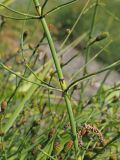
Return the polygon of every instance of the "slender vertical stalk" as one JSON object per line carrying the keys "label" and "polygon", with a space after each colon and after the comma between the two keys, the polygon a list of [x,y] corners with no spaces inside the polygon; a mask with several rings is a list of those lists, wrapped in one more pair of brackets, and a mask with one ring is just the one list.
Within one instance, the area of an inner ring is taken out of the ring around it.
{"label": "slender vertical stalk", "polygon": [[[67,110],[68,113],[71,126],[73,140],[74,142],[75,151],[77,152],[78,148],[78,142],[76,128],[76,124],[75,122],[73,113],[71,103],[69,99],[68,93],[66,92],[63,91],[65,91],[67,87],[64,79],[62,71],[58,57],[56,51],[52,38],[50,33],[46,22],[45,18],[44,16],[41,20],[42,25],[45,33],[46,33],[46,35],[48,42],[51,52],[54,63],[54,65],[55,65],[59,80],[61,87],[61,88],[63,92],[64,99],[66,104]],[[41,16],[41,7],[38,0],[33,0],[34,3],[39,16]]]}
{"label": "slender vertical stalk", "polygon": [[[99,0],[96,0],[96,3],[95,8],[93,14],[91,26],[88,39],[88,43],[90,41],[94,30],[95,22],[97,11],[98,6],[99,2]],[[85,64],[86,64],[89,58],[90,50],[91,50],[91,46],[88,46],[87,49],[87,51],[85,59]],[[85,66],[84,74],[86,74],[87,70],[87,69]]]}
{"label": "slender vertical stalk", "polygon": [[[99,0],[96,0],[96,3],[93,14],[92,19],[90,30],[88,40],[88,42],[90,42],[94,29],[95,22],[97,10],[99,2]],[[86,64],[88,63],[89,57],[91,50],[91,46],[88,46],[87,48],[87,52],[85,56],[85,66],[83,72],[83,76],[85,76],[87,72],[87,68]],[[85,86],[88,84],[86,83],[87,84],[82,83],[81,83],[80,98],[79,104],[78,107],[79,109],[81,105],[82,107],[83,103],[84,92]]]}

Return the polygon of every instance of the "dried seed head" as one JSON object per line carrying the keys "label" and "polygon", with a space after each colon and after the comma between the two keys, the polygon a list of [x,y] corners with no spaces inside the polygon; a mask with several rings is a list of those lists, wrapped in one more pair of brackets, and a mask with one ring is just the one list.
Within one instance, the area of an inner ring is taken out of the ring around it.
{"label": "dried seed head", "polygon": [[54,25],[50,23],[49,25],[48,23],[48,27],[50,31],[52,31],[56,28],[55,27]]}
{"label": "dried seed head", "polygon": [[70,126],[69,122],[68,124],[67,122],[64,126],[64,130],[67,130]]}
{"label": "dried seed head", "polygon": [[23,41],[25,41],[28,35],[28,32],[26,30],[23,34]]}
{"label": "dried seed head", "polygon": [[25,124],[27,121],[27,119],[26,118],[22,118],[16,125],[16,127],[20,127],[20,126]]}
{"label": "dried seed head", "polygon": [[4,112],[6,110],[7,106],[7,101],[3,100],[5,101],[2,101],[1,106],[1,112]]}
{"label": "dried seed head", "polygon": [[78,142],[79,147],[82,147],[83,146],[83,142],[82,139],[79,139]]}
{"label": "dried seed head", "polygon": [[52,129],[51,129],[48,135],[48,138],[52,138],[54,135],[56,131],[56,129],[54,128]]}
{"label": "dried seed head", "polygon": [[115,160],[117,159],[113,156],[111,156],[110,155],[109,160]]}
{"label": "dried seed head", "polygon": [[67,152],[70,150],[71,150],[71,149],[73,145],[73,140],[69,140],[65,146],[64,151]]}
{"label": "dried seed head", "polygon": [[38,119],[39,120],[34,120],[33,122],[33,126],[36,126],[40,125],[40,120]]}
{"label": "dried seed head", "polygon": [[51,77],[54,73],[54,72],[53,68],[50,68],[49,73]]}
{"label": "dried seed head", "polygon": [[2,29],[3,28],[5,23],[6,23],[4,16],[1,15],[0,18],[0,28]]}
{"label": "dried seed head", "polygon": [[1,137],[5,135],[5,133],[1,131],[0,130],[0,135]]}
{"label": "dried seed head", "polygon": [[32,46],[33,45],[29,43],[28,45],[29,49],[33,50],[35,48]]}
{"label": "dried seed head", "polygon": [[108,37],[109,35],[109,33],[107,32],[103,32],[96,37],[96,41],[100,41]]}
{"label": "dried seed head", "polygon": [[88,132],[91,132],[96,134],[103,145],[107,144],[106,143],[104,139],[102,134],[97,127],[87,124],[85,124],[85,127]]}
{"label": "dried seed head", "polygon": [[89,124],[85,124],[82,126],[78,127],[77,131],[78,139],[80,142],[81,144],[82,142],[82,137],[85,136],[86,136],[90,133],[96,134],[96,135],[99,139],[103,146],[104,144],[105,146],[106,142],[104,139],[102,134],[97,127],[94,126]]}
{"label": "dried seed head", "polygon": [[81,130],[77,132],[78,138],[81,138],[82,136]]}
{"label": "dried seed head", "polygon": [[82,137],[83,136],[88,134],[89,133],[88,130],[87,131],[84,127],[82,131],[81,132]]}
{"label": "dried seed head", "polygon": [[59,142],[61,141],[55,141],[54,146],[54,150],[57,155],[62,151],[63,147],[63,145]]}
{"label": "dried seed head", "polygon": [[64,160],[64,156],[63,155],[59,155],[58,158],[58,160]]}

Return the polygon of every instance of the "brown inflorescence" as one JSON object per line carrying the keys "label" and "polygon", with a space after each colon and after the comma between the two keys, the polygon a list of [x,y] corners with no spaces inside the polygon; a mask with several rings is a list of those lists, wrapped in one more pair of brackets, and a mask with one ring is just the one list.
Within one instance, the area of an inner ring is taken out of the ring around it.
{"label": "brown inflorescence", "polygon": [[68,130],[66,129],[70,128],[70,124],[68,123],[67,122],[64,126],[64,130]]}
{"label": "brown inflorescence", "polygon": [[90,131],[91,132],[96,134],[103,145],[105,145],[105,141],[101,132],[97,127],[87,124],[85,124],[85,127],[88,132]]}
{"label": "brown inflorescence", "polygon": [[54,150],[57,155],[61,152],[62,148],[62,145],[60,141],[55,141],[54,146]]}
{"label": "brown inflorescence", "polygon": [[1,111],[2,113],[5,112],[5,111],[7,107],[7,101],[5,99],[3,102],[2,100],[1,107]]}
{"label": "brown inflorescence", "polygon": [[53,128],[49,131],[48,136],[49,139],[53,137],[56,132],[56,130],[57,129]]}
{"label": "brown inflorescence", "polygon": [[64,151],[67,152],[73,147],[73,140],[69,140],[65,146]]}
{"label": "brown inflorescence", "polygon": [[80,146],[84,145],[83,144],[82,137],[85,136],[86,136],[90,133],[95,133],[98,137],[102,144],[105,145],[106,143],[104,139],[102,134],[98,128],[92,125],[88,124],[84,124],[81,128],[79,128],[77,135],[78,133],[79,145]]}

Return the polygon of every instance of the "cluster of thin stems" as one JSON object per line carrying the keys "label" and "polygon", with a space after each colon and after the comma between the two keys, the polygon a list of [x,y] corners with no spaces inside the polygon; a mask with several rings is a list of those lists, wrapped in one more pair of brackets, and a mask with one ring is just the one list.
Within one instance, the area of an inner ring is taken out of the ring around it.
{"label": "cluster of thin stems", "polygon": [[[91,77],[103,72],[114,68],[120,64],[120,60],[100,70],[90,74],[87,74],[87,67],[86,67],[89,62],[89,53],[90,55],[91,46],[88,46],[85,60],[84,70],[83,77],[80,78],[72,82],[72,83],[67,86],[66,84],[62,70],[62,66],[60,64],[59,58],[55,48],[54,43],[47,24],[46,20],[46,16],[54,12],[62,7],[64,7],[77,1],[79,0],[73,0],[67,3],[65,3],[59,6],[54,8],[46,13],[44,13],[44,8],[46,7],[48,0],[45,0],[44,4],[41,6],[38,0],[33,0],[36,10],[38,15],[37,16],[25,13],[22,13],[13,9],[12,9],[1,3],[0,4],[0,5],[10,11],[14,12],[14,13],[19,15],[23,17],[22,18],[18,18],[4,15],[1,14],[1,17],[6,18],[17,20],[21,20],[38,19],[41,23],[43,28],[44,34],[43,38],[47,38],[53,60],[58,78],[61,88],[57,88],[47,83],[43,80],[38,78],[37,76],[27,63],[25,63],[25,66],[26,68],[24,73],[23,76],[18,74],[5,65],[3,62],[0,62],[0,67],[3,68],[21,79],[19,82],[18,87],[17,85],[16,90],[18,89],[20,84],[22,80],[32,83],[39,86],[45,87],[51,90],[56,90],[62,92],[66,106],[71,128],[71,131],[72,139],[74,143],[75,152],[77,153],[78,149],[79,151],[78,144],[78,138],[76,128],[76,124],[73,112],[69,94],[68,91],[73,87],[79,83],[84,81],[90,79]],[[61,46],[60,49],[62,49],[73,31],[82,15],[83,14],[86,12],[88,4],[89,4],[90,0],[88,0],[85,5],[77,20],[76,21]],[[92,20],[91,27],[89,34],[88,42],[90,41],[94,30],[95,18],[96,18],[97,10],[99,4],[99,0],[96,0],[96,3],[94,4],[95,10],[94,8],[93,16]],[[24,77],[27,69],[31,72],[40,83],[31,81]],[[18,115],[22,109],[21,107],[21,110],[16,111],[16,118],[12,119],[9,125],[6,126],[4,132],[7,132],[8,130],[14,122]],[[15,91],[8,101],[8,104],[16,92],[16,91]],[[38,49],[39,45],[39,43],[35,48],[34,52]],[[33,54],[32,56],[34,56],[34,53]]]}

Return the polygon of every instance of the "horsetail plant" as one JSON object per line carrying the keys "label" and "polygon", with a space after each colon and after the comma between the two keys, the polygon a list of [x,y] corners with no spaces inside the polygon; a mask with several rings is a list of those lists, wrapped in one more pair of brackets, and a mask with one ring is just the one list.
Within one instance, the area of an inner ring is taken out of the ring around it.
{"label": "horsetail plant", "polygon": [[[60,64],[57,54],[54,44],[54,43],[49,30],[47,25],[45,17],[43,16],[40,20],[42,24],[42,26],[46,35],[48,42],[51,52],[54,63],[57,73],[59,80],[59,82],[61,86],[61,88],[63,92],[64,99],[66,104],[67,110],[68,113],[71,126],[72,136],[74,143],[75,151],[77,154],[78,148],[78,142],[76,128],[76,124],[75,122],[73,113],[71,104],[68,93],[66,92],[65,91],[67,87],[65,82],[64,78]],[[35,6],[38,14],[41,18],[42,14],[41,16],[42,11],[41,13],[42,10],[40,4],[38,0],[33,0]]]}

